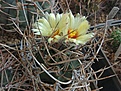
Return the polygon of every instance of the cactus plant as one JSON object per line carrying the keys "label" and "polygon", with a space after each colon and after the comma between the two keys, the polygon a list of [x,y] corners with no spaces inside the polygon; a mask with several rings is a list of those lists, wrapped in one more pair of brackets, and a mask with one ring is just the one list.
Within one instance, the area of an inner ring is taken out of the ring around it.
{"label": "cactus plant", "polygon": [[[84,15],[87,15],[91,13],[89,9],[91,6],[91,3],[88,9],[82,6],[82,12],[81,11],[81,2],[68,0],[29,0],[0,0],[0,16],[2,17],[0,20],[0,31],[6,31],[10,33],[16,32],[17,33],[16,37],[22,36],[19,38],[19,43],[14,42],[11,46],[6,43],[0,43],[0,90],[3,91],[7,90],[10,91],[86,91],[97,90],[102,89],[98,85],[98,81],[105,70],[111,67],[108,67],[103,69],[99,69],[95,71],[92,66],[95,61],[98,61],[103,57],[99,54],[98,54],[100,47],[97,51],[97,48],[100,43],[96,43],[96,38],[95,40],[93,31],[88,31],[90,24],[87,19],[89,17],[85,17],[80,13],[85,13]],[[86,1],[84,1],[84,5],[87,5]],[[75,5],[76,6],[72,6],[74,1]],[[89,0],[88,4],[91,2]],[[93,12],[97,9],[97,7]],[[92,9],[95,7],[90,8]]]}

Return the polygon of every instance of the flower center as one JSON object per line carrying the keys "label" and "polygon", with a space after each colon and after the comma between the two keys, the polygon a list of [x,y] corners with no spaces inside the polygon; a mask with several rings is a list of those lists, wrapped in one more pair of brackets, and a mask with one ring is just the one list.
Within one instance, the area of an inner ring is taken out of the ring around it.
{"label": "flower center", "polygon": [[53,37],[59,34],[59,30],[56,30],[52,35],[52,36],[50,37],[55,38]]}
{"label": "flower center", "polygon": [[78,31],[76,30],[69,29],[68,32],[68,38],[77,38],[78,36]]}

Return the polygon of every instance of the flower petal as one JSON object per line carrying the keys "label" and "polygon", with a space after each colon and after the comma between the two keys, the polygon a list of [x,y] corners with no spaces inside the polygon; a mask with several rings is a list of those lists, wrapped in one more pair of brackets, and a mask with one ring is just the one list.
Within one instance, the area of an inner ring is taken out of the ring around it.
{"label": "flower petal", "polygon": [[58,25],[58,28],[61,30],[66,27],[67,27],[69,19],[68,16],[68,14],[63,14]]}
{"label": "flower petal", "polygon": [[49,18],[48,16],[48,20],[50,24],[51,28],[55,28],[56,24],[55,16],[54,13],[50,13]]}
{"label": "flower petal", "polygon": [[85,20],[79,25],[81,26],[79,26],[77,31],[79,32],[79,36],[80,35],[86,34],[86,33],[90,26],[87,20]]}
{"label": "flower petal", "polygon": [[57,25],[60,21],[62,16],[62,14],[57,13],[56,18],[56,23]]}
{"label": "flower petal", "polygon": [[54,37],[54,39],[55,37],[54,42],[58,42],[60,40],[62,36],[57,35]]}
{"label": "flower petal", "polygon": [[77,14],[74,21],[75,21],[74,26],[74,30],[78,28],[81,23],[85,20],[86,20],[85,16],[81,17],[80,14]]}
{"label": "flower petal", "polygon": [[32,29],[32,31],[33,31],[35,35],[41,35],[42,34],[44,36],[49,36],[50,34],[50,33],[43,30],[40,31],[39,29]]}
{"label": "flower petal", "polygon": [[70,10],[69,16],[70,20],[69,23],[70,21],[69,27],[70,25],[70,30],[71,28],[74,29],[75,21],[74,20],[74,16]]}
{"label": "flower petal", "polygon": [[68,38],[68,39],[64,41],[66,42],[72,42],[76,43],[77,40],[76,39]]}
{"label": "flower petal", "polygon": [[49,38],[48,41],[50,44],[52,42],[54,38]]}
{"label": "flower petal", "polygon": [[[48,41],[49,43],[53,42],[57,42],[62,38],[66,39],[65,40],[65,42],[73,42],[78,45],[79,44],[85,44],[89,39],[93,37],[93,33],[86,34],[88,29],[89,29],[90,26],[88,22],[85,17],[81,17],[80,14],[77,14],[75,18],[71,11],[69,13],[61,14],[57,13],[56,15],[53,13],[46,13],[46,16],[41,18],[42,19],[39,19],[34,25],[35,27],[36,28],[31,30],[37,35],[43,34],[41,35],[46,36],[50,37],[49,38]],[[68,32],[71,28],[72,31],[75,31],[70,34],[69,32],[70,36],[71,35],[69,38]]]}
{"label": "flower petal", "polygon": [[32,29],[33,32],[39,32],[39,30],[37,29]]}
{"label": "flower petal", "polygon": [[48,28],[44,25],[41,23],[37,22],[36,24],[36,28],[39,30],[42,30],[40,29],[44,30],[48,30]]}
{"label": "flower petal", "polygon": [[48,28],[50,28],[50,25],[48,21],[43,17],[43,18],[38,20],[38,23],[41,23]]}
{"label": "flower petal", "polygon": [[75,43],[78,45],[79,44],[84,44],[91,39],[94,35],[94,33],[88,33],[90,34],[86,34],[78,37]]}

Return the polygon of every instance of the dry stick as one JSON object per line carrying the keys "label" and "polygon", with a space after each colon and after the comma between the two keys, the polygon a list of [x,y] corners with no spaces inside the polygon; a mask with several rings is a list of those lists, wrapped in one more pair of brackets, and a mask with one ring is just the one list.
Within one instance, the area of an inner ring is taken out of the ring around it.
{"label": "dry stick", "polygon": [[[19,62],[23,63],[21,62],[23,61],[19,61],[19,59],[15,57],[12,53],[3,46],[6,51],[14,58]],[[28,73],[31,74],[29,70],[28,70],[26,66],[23,65],[23,67],[27,69]]]}
{"label": "dry stick", "polygon": [[53,47],[50,46],[48,47],[56,51],[57,53],[52,55],[52,57],[56,56],[60,54],[66,55],[63,53],[63,52],[71,48],[72,47],[69,47],[61,51],[60,51]]}
{"label": "dry stick", "polygon": [[105,37],[108,27],[109,25],[110,27],[111,21],[112,20],[108,20],[109,19],[114,17],[119,10],[119,8],[118,7],[114,7],[110,12],[108,16],[107,16],[107,22],[106,20],[105,27],[104,31],[105,30],[104,32],[104,36],[101,38],[103,38],[100,44],[98,49],[97,50],[96,54],[95,54],[93,59],[87,64],[85,68],[86,68],[93,62],[100,50],[104,41]]}
{"label": "dry stick", "polygon": [[[111,25],[108,26],[112,26],[121,25],[121,20],[114,20],[114,22],[112,18],[110,21]],[[91,26],[90,29],[93,30],[95,28],[100,28],[104,27],[105,23],[101,23],[95,26]],[[13,44],[8,44],[7,46],[11,47],[12,48],[13,47],[14,49],[15,45]],[[19,46],[21,44],[19,43],[16,45]],[[0,50],[1,48],[3,52],[4,51],[1,47]],[[1,25],[0,28],[2,28]],[[9,30],[4,30],[7,31]],[[17,32],[18,32],[18,31],[17,30]],[[67,35],[66,34],[66,36],[67,36]]]}
{"label": "dry stick", "polygon": [[[95,55],[94,54],[94,58],[91,60],[92,61],[88,63],[88,66],[87,64],[85,68],[87,68],[94,60],[101,49],[102,45],[104,41],[105,37],[108,27],[109,26],[110,26],[112,20],[107,20],[105,24],[105,30],[104,28],[105,32],[104,30],[104,35],[100,45],[99,46],[99,47]],[[119,10],[119,8],[118,7],[114,7],[110,12],[107,18],[108,19],[113,18]],[[109,63],[109,62],[108,61],[108,63]],[[111,65],[111,64],[110,63],[110,65]]]}
{"label": "dry stick", "polygon": [[[53,12],[55,13],[61,9],[59,8],[58,7],[59,2],[58,1],[52,5],[53,7]],[[54,0],[54,1],[55,1],[56,0]]]}
{"label": "dry stick", "polygon": [[[108,19],[113,18],[119,10],[119,8],[118,7],[114,7],[111,11],[108,16]],[[101,50],[108,63],[111,67],[111,68],[114,73],[115,74],[116,74],[112,66],[111,65],[110,61],[109,60],[103,51],[101,47]],[[117,75],[116,76],[116,77],[120,84],[121,84],[121,82]],[[106,24],[110,25],[110,21]],[[119,49],[121,49],[120,47],[119,45]],[[118,52],[117,54],[119,55]],[[118,51],[118,50],[117,49],[117,51]]]}
{"label": "dry stick", "polygon": [[[70,88],[74,89],[72,90],[76,89],[77,88],[75,87],[80,88],[80,86],[78,86],[81,81],[82,86],[81,86],[84,90],[89,91],[88,89],[90,85],[90,83],[87,83],[87,82],[90,77],[87,77],[84,69],[82,68],[84,68],[83,65],[82,66],[81,70],[77,72],[78,71],[74,70],[74,74],[75,76],[74,75],[75,79],[79,80],[77,81],[82,80],[79,82],[74,81],[77,83],[73,83],[71,87]],[[82,74],[78,74],[78,72],[80,73]],[[77,77],[77,75],[78,75],[78,76]],[[81,77],[78,77],[79,76]],[[82,77],[83,76],[85,77]]]}
{"label": "dry stick", "polygon": [[[9,54],[13,57],[19,62],[19,61],[10,51],[6,49],[4,45],[2,45],[3,48],[9,53],[11,53]],[[2,80],[4,79],[0,78],[2,79],[1,82],[1,86],[2,84]],[[3,70],[2,72],[2,77],[3,75]]]}
{"label": "dry stick", "polygon": [[[109,20],[109,19],[112,19],[112,21],[108,23],[110,23],[109,26],[112,26],[112,25],[117,25],[117,24],[115,24],[115,23],[118,23],[121,24],[121,20],[118,20],[113,22],[113,18],[114,18],[114,16],[117,14],[117,12],[119,11],[119,8],[118,7],[113,7],[113,9],[110,12],[107,18]],[[95,26],[91,26],[90,29],[94,29],[94,28],[100,28],[105,26],[105,23],[102,23]],[[112,24],[111,23],[112,22]],[[114,24],[113,24],[114,23]]]}
{"label": "dry stick", "polygon": [[29,27],[29,23],[27,17],[24,5],[23,0],[21,0],[22,4],[22,7],[25,18],[28,28]]}
{"label": "dry stick", "polygon": [[[10,59],[13,57],[10,57],[4,65],[4,66],[8,66],[6,68],[10,67],[10,65],[11,65],[13,61]],[[5,75],[7,83],[9,83],[8,75],[7,74],[6,69],[5,71]]]}
{"label": "dry stick", "polygon": [[[108,63],[111,67],[112,71],[115,73],[113,74],[116,74],[115,69],[114,71],[113,66],[111,66],[111,64],[109,60],[103,51],[101,47],[101,50],[104,56]],[[121,84],[121,82],[117,75],[116,76],[116,77],[119,83]]]}
{"label": "dry stick", "polygon": [[[2,45],[5,50],[9,53],[10,53],[12,57],[14,57],[19,63],[19,61],[10,51],[5,48],[6,46],[7,45]],[[23,68],[24,66],[27,70],[30,75],[31,73],[27,68],[27,67],[23,65]],[[21,60],[21,62],[22,62],[22,61]],[[32,78],[32,80],[33,80],[33,79]]]}
{"label": "dry stick", "polygon": [[[120,62],[118,62],[114,63],[114,64],[109,66],[102,69],[96,70],[98,71],[93,72],[93,74],[96,74],[103,71],[107,70],[115,65],[119,63]],[[88,72],[88,74],[89,74],[89,73]]]}
{"label": "dry stick", "polygon": [[[97,80],[99,81],[102,80],[113,77],[117,76],[115,75],[111,75],[109,76],[108,76],[96,79]],[[89,80],[89,82],[95,81],[93,80]]]}
{"label": "dry stick", "polygon": [[114,60],[115,62],[121,53],[121,42],[116,52],[115,51]]}
{"label": "dry stick", "polygon": [[[80,88],[80,89],[85,87],[89,87],[90,84],[89,83],[83,86],[79,86],[71,87],[68,88]],[[66,89],[67,89],[67,88],[66,87]]]}
{"label": "dry stick", "polygon": [[1,76],[1,80],[0,78],[1,82],[0,80],[1,85],[1,89],[3,86],[3,79],[4,71],[2,71]]}
{"label": "dry stick", "polygon": [[79,58],[75,58],[70,60],[71,59],[61,61],[56,63],[52,63],[48,65],[57,65],[66,63],[74,61],[79,59],[83,59],[83,57],[77,57]]}
{"label": "dry stick", "polygon": [[39,3],[37,2],[33,2],[34,4],[45,17],[45,14],[42,9]]}
{"label": "dry stick", "polygon": [[[45,41],[43,41],[44,44],[47,52],[50,58],[51,58],[53,62],[57,63],[51,55],[49,51],[48,47]],[[38,24],[37,22],[37,24],[38,28],[41,35],[42,35],[39,27]],[[42,37],[42,39],[45,40],[43,36]],[[22,31],[21,33],[23,34]],[[24,37],[26,38],[25,35]],[[26,40],[28,41],[27,38]],[[29,41],[28,43],[30,44]],[[17,25],[17,27],[18,27],[18,26]]]}
{"label": "dry stick", "polygon": [[48,72],[41,63],[38,62],[38,61],[34,56],[31,50],[30,51],[30,52],[33,58],[42,69],[47,75],[48,73],[48,77],[49,76],[54,80],[59,83],[64,84],[69,84],[73,81],[71,80],[67,82],[63,82],[57,79]]}
{"label": "dry stick", "polygon": [[[54,80],[59,83],[64,84],[69,84],[73,81],[71,80],[67,82],[63,82],[57,79],[48,72],[40,62],[39,64],[39,62],[35,57],[32,52],[30,48],[30,46],[28,46],[28,48],[33,58],[36,62],[42,69],[44,72]],[[13,20],[12,21],[13,23],[21,34],[21,36],[22,34],[24,38],[29,45],[30,45],[30,44],[26,37],[21,31],[18,26],[17,26]],[[45,47],[47,47],[46,44]],[[72,77],[72,79],[73,79],[73,78]]]}
{"label": "dry stick", "polygon": [[51,10],[52,14],[54,12],[53,8],[54,10],[55,0],[52,0],[50,1],[51,5]]}
{"label": "dry stick", "polygon": [[10,83],[13,83],[11,82],[15,83],[13,82],[17,73],[18,68],[20,67],[18,65],[14,73]]}
{"label": "dry stick", "polygon": [[[88,78],[89,80],[89,78],[94,79],[95,76],[96,80],[97,78],[96,74],[94,74],[94,70],[90,67],[91,71],[92,70],[91,72],[88,68],[87,72],[90,72]],[[97,81],[98,80],[92,82],[96,89],[97,89],[98,89],[97,82]],[[92,72],[93,74],[94,76],[92,76]],[[97,91],[98,91],[99,90],[97,90]]]}
{"label": "dry stick", "polygon": [[[108,70],[106,69],[111,68],[114,73],[115,74],[116,74],[113,68],[114,65],[118,64],[118,62],[112,65],[111,64],[109,60],[106,55],[102,49],[103,48],[100,49],[106,60],[110,66],[103,69]],[[119,83],[121,84],[120,80],[117,75],[115,75]],[[98,71],[96,73],[100,71],[98,69]],[[97,41],[97,40],[96,39],[96,41]]]}
{"label": "dry stick", "polygon": [[16,49],[5,44],[0,43],[0,45],[8,48],[13,50],[17,50]]}
{"label": "dry stick", "polygon": [[99,91],[104,88],[102,87],[100,87],[100,88],[92,90],[90,91]]}

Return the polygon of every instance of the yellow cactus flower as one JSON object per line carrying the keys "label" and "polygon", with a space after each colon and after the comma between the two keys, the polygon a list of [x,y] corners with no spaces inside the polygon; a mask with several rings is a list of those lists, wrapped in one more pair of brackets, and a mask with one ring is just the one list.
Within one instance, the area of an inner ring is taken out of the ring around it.
{"label": "yellow cactus flower", "polygon": [[45,17],[43,17],[39,19],[38,20],[34,25],[35,27],[35,29],[32,29],[35,35],[40,35],[49,37],[48,40],[49,43],[53,42],[57,42],[62,38],[64,37],[66,43],[67,42],[73,42],[77,45],[80,44],[84,44],[91,39],[94,35],[93,33],[87,33],[87,31],[90,27],[89,23],[84,16],[82,17],[81,18],[79,14],[77,14],[74,18],[74,16],[71,11],[68,13],[62,14],[58,14],[57,12],[56,16],[54,13],[49,13],[51,14],[46,13]]}
{"label": "yellow cactus flower", "polygon": [[75,15],[77,16],[75,18],[71,11],[70,10],[69,17],[69,23],[67,32],[65,33],[68,33],[64,35],[67,35],[66,39],[67,37],[66,42],[73,42],[78,45],[79,44],[84,44],[91,39],[94,35],[94,33],[88,33],[87,35],[87,31],[90,27],[89,23],[84,16],[82,17],[81,18],[79,14]]}
{"label": "yellow cactus flower", "polygon": [[35,29],[32,29],[35,35],[40,35],[49,37],[48,41],[49,43],[54,42],[58,42],[58,41],[62,36],[64,31],[67,30],[68,21],[69,19],[68,18],[68,14],[67,13],[65,14],[58,14],[57,12],[56,16],[54,13],[49,13],[51,14],[46,13],[45,17],[40,18],[42,19],[38,19],[38,20],[34,25]]}

